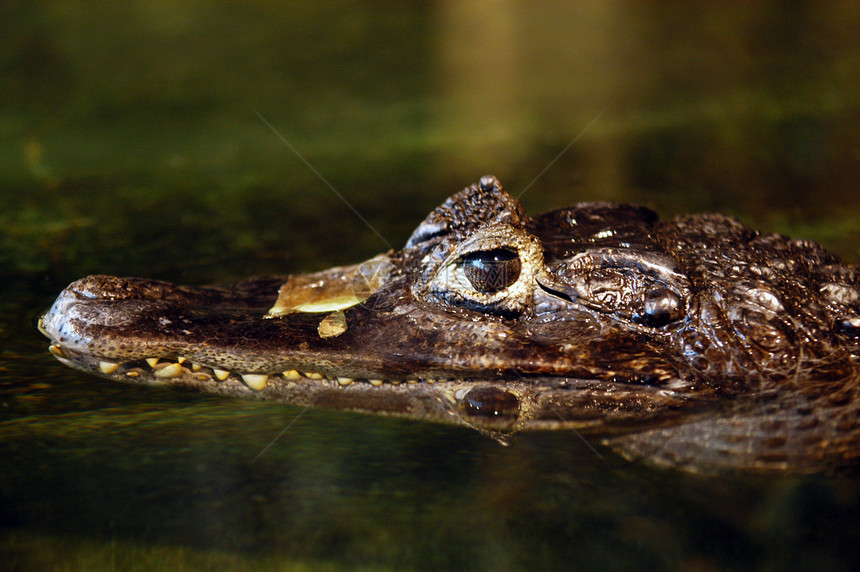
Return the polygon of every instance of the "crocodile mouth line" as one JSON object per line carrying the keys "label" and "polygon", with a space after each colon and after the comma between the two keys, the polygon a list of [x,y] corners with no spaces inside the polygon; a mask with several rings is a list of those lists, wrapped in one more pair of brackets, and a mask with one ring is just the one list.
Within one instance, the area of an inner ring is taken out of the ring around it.
{"label": "crocodile mouth line", "polygon": [[442,383],[454,380],[428,377],[420,377],[400,379],[387,378],[359,378],[312,371],[305,369],[287,369],[278,372],[264,373],[246,373],[230,371],[212,366],[192,362],[181,356],[172,358],[156,357],[137,359],[119,362],[104,360],[75,351],[56,343],[51,343],[48,348],[50,353],[67,365],[94,372],[113,379],[121,379],[125,378],[129,381],[136,381],[145,376],[152,376],[155,382],[169,383],[173,381],[190,380],[200,383],[234,384],[258,392],[265,390],[271,383],[315,382],[333,386],[345,387],[355,384],[364,384],[371,387],[409,385]]}

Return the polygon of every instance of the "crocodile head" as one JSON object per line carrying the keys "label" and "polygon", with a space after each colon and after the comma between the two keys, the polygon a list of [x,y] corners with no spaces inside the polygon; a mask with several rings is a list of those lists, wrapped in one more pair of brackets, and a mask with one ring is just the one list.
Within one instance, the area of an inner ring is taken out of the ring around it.
{"label": "crocodile head", "polygon": [[266,278],[213,287],[187,287],[146,279],[90,276],[68,286],[40,322],[53,354],[66,365],[116,380],[199,388],[207,391],[325,407],[466,424],[495,433],[534,429],[574,429],[592,434],[631,456],[694,469],[732,467],[810,470],[855,463],[860,456],[860,285],[857,268],[846,265],[814,243],[761,234],[721,214],[682,216],[666,222],[644,207],[586,202],[531,218],[492,176],[452,196],[420,224],[402,250],[389,252],[357,265],[279,279]]}

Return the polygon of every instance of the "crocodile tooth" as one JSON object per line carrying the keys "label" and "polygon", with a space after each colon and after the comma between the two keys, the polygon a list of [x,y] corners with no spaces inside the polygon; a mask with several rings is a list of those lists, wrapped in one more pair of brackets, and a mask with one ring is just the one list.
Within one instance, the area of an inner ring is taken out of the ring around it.
{"label": "crocodile tooth", "polygon": [[146,358],[145,360],[148,365],[152,368],[154,368],[157,363],[159,358]]}
{"label": "crocodile tooth", "polygon": [[51,344],[48,349],[50,353],[58,357],[65,357],[65,355],[60,345],[55,344]]}
{"label": "crocodile tooth", "polygon": [[347,386],[353,383],[354,379],[353,378],[345,377],[337,377],[337,382],[342,386]]}
{"label": "crocodile tooth", "polygon": [[324,376],[320,373],[313,372],[309,372],[304,375],[309,379],[319,380],[324,379]]}
{"label": "crocodile tooth", "polygon": [[372,385],[377,387],[382,385],[383,384],[383,380],[379,379],[371,379],[367,381]]}
{"label": "crocodile tooth", "polygon": [[261,391],[266,387],[269,376],[265,374],[242,374],[241,376],[245,384],[249,387],[257,391]]}
{"label": "crocodile tooth", "polygon": [[288,380],[292,381],[296,380],[301,379],[301,375],[298,371],[293,369],[293,370],[284,371],[283,373],[283,377]]}
{"label": "crocodile tooth", "polygon": [[194,363],[192,363],[190,367],[191,367],[192,372],[196,372],[200,371],[203,367],[202,365]]}
{"label": "crocodile tooth", "polygon": [[162,378],[174,378],[178,377],[182,375],[182,368],[181,364],[177,363],[170,363],[161,368],[155,369],[153,373],[155,377]]}
{"label": "crocodile tooth", "polygon": [[405,383],[410,384],[417,384],[418,382],[418,380],[416,379],[409,379],[405,381],[407,382]]}
{"label": "crocodile tooth", "polygon": [[134,370],[133,370],[126,372],[126,376],[134,378],[139,377],[139,372]]}
{"label": "crocodile tooth", "polygon": [[99,361],[99,367],[100,371],[105,374],[109,374],[115,372],[119,367],[120,364],[106,361]]}
{"label": "crocodile tooth", "polygon": [[215,368],[213,368],[213,372],[215,376],[219,381],[223,381],[227,379],[229,377],[230,373],[229,371]]}
{"label": "crocodile tooth", "polygon": [[184,357],[178,357],[177,360],[177,362],[181,364],[185,362],[186,360],[186,358]]}
{"label": "crocodile tooth", "polygon": [[403,382],[400,380],[391,380],[390,383],[394,385],[399,385]]}

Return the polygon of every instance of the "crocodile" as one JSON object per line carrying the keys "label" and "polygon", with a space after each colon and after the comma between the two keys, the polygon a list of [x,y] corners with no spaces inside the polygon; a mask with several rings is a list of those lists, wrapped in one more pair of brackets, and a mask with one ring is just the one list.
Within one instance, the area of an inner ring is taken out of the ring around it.
{"label": "crocodile", "polygon": [[860,272],[814,242],[761,233],[720,214],[681,215],[665,221],[647,207],[601,202],[583,203],[531,217],[494,177],[488,176],[450,197],[418,226],[401,250],[386,252],[362,263],[305,274],[249,279],[223,286],[182,286],[158,280],[95,275],[71,283],[39,321],[39,328],[51,341],[49,349],[65,365],[114,380],[179,387],[294,404],[466,425],[500,438],[525,430],[572,430],[615,449],[624,457],[695,471],[749,470],[807,472],[856,469],[860,455]]}

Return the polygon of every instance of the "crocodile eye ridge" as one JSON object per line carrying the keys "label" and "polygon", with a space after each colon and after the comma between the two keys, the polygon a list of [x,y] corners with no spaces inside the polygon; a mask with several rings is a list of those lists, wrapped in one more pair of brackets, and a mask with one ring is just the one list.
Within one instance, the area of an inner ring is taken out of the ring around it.
{"label": "crocodile eye ridge", "polygon": [[499,292],[514,284],[520,276],[521,268],[521,263],[518,253],[514,250],[506,248],[497,248],[489,250],[475,251],[465,255],[459,260],[459,265],[466,279],[476,291],[487,294]]}

